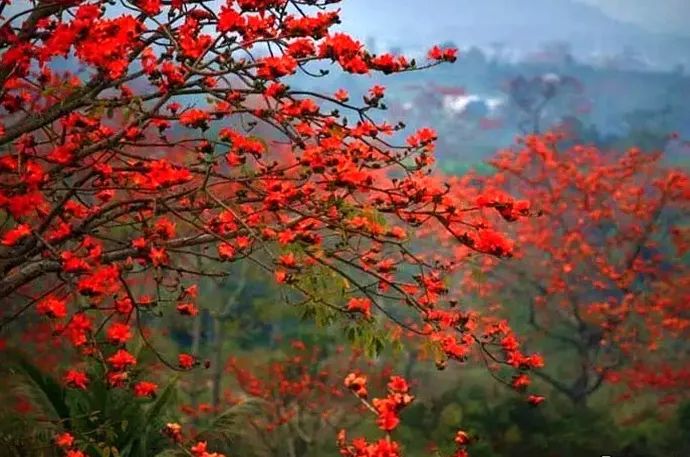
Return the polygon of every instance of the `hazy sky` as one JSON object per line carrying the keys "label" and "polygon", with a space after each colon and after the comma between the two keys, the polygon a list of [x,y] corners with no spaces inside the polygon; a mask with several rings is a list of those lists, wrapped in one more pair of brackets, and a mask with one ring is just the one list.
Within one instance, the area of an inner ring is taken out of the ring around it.
{"label": "hazy sky", "polygon": [[620,20],[635,23],[655,32],[663,32],[682,33],[690,36],[690,0],[578,0],[580,1],[598,6],[607,14]]}
{"label": "hazy sky", "polygon": [[[690,0],[546,0],[546,4],[550,1],[566,4],[570,1],[587,4],[597,7],[606,15],[620,21],[634,24],[652,32],[665,32],[690,36]],[[430,17],[435,3],[439,1],[445,10],[451,10],[456,1],[460,8],[471,8],[472,1],[462,0],[344,0],[340,6],[347,17],[353,31],[365,27],[370,28],[373,17],[380,18],[380,9],[386,9],[386,16],[394,21],[396,15],[404,17],[417,13],[421,18]],[[543,5],[545,0],[502,0],[519,5],[524,5],[528,11],[530,4]],[[496,10],[493,20],[499,22],[511,19],[501,17],[501,10]],[[419,30],[427,29],[429,24],[420,24]],[[477,8],[481,10],[484,5],[478,4]],[[448,18],[440,20],[447,24]],[[500,2],[487,2],[491,4],[500,4]],[[473,0],[479,3],[483,0]],[[354,26],[350,21],[355,21]],[[571,19],[577,21],[577,17]]]}

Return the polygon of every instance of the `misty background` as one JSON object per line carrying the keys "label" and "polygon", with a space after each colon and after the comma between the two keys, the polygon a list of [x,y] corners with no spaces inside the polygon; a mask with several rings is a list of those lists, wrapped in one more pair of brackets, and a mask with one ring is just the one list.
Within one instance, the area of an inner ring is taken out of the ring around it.
{"label": "misty background", "polygon": [[612,149],[622,149],[634,145],[651,150],[665,150],[670,161],[683,162],[690,156],[690,148],[685,140],[690,139],[690,27],[690,2],[686,0],[467,0],[347,0],[339,5],[343,22],[342,29],[364,42],[374,53],[391,52],[421,58],[434,43],[460,48],[460,58],[454,65],[443,65],[427,71],[388,76],[374,75],[364,78],[343,74],[332,68],[330,76],[318,79],[305,76],[295,77],[296,84],[327,91],[343,88],[358,96],[375,83],[387,86],[388,112],[383,116],[392,122],[403,120],[410,128],[431,125],[439,131],[440,141],[437,154],[442,167],[451,172],[461,172],[469,167],[478,167],[498,149],[511,145],[517,135],[558,128],[566,129],[581,141]]}

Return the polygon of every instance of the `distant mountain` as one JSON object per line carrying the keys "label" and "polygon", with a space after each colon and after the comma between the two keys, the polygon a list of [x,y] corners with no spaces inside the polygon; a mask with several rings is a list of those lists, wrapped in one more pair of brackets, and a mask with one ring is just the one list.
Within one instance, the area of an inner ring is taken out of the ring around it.
{"label": "distant mountain", "polygon": [[690,66],[690,37],[650,32],[639,26],[619,21],[605,14],[597,7],[572,0],[347,0],[341,5],[346,29],[360,37],[371,37],[385,47],[396,46],[405,49],[419,49],[430,43],[451,41],[462,48],[473,45],[487,48],[496,43],[505,44],[505,50],[523,56],[536,52],[546,43],[567,42],[576,58],[589,61],[619,54],[625,50],[629,54],[634,50],[640,60],[655,68],[670,68],[680,63]]}

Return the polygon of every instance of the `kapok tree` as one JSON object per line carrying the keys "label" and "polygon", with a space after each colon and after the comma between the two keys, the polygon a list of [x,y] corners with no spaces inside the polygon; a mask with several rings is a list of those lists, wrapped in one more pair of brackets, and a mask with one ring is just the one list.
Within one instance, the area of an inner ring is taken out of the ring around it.
{"label": "kapok tree", "polygon": [[[0,207],[3,212],[0,255],[3,334],[39,319],[49,322],[56,336],[75,348],[79,357],[63,377],[67,384],[86,390],[93,375],[87,360],[104,370],[110,387],[130,388],[139,395],[155,394],[156,386],[142,379],[131,345],[136,336],[170,369],[190,370],[200,363],[195,354],[164,354],[157,350],[147,329],[159,314],[176,313],[182,318],[195,317],[196,277],[224,275],[222,262],[254,262],[292,291],[287,298],[325,322],[348,317],[360,330],[369,328],[378,317],[396,319],[393,310],[403,308],[421,323],[416,330],[440,345],[442,357],[462,360],[473,346],[490,352],[486,343],[510,335],[510,329],[468,315],[445,300],[444,268],[420,259],[407,241],[409,228],[439,221],[462,244],[492,256],[506,254],[492,243],[498,232],[465,221],[475,206],[454,198],[448,186],[431,178],[435,132],[428,127],[408,136],[404,145],[393,144],[391,138],[402,126],[375,122],[370,113],[380,107],[385,88],[376,86],[356,104],[343,90],[328,95],[289,87],[289,77],[297,72],[325,74],[328,67],[355,74],[406,72],[457,59],[455,49],[432,48],[423,64],[401,56],[369,53],[353,37],[329,30],[340,21],[333,0],[229,0],[223,3],[200,0],[75,1],[40,1],[13,5],[2,1],[0,80]],[[527,370],[531,362],[516,346],[498,346],[490,356]]]}
{"label": "kapok tree", "polygon": [[[240,438],[250,447],[259,448],[257,455],[284,455],[287,449],[290,455],[310,455],[333,446],[336,431],[363,423],[362,416],[342,380],[351,372],[368,373],[372,387],[384,387],[391,374],[391,367],[375,363],[358,350],[347,352],[341,345],[329,354],[323,348],[295,340],[284,353],[260,363],[250,357],[231,357],[225,366],[230,378],[224,397],[226,402],[233,405],[256,404],[257,413],[248,419],[249,429],[245,430]],[[212,428],[200,438],[207,440],[217,433]]]}
{"label": "kapok tree", "polygon": [[[688,350],[686,341],[690,324],[689,294],[690,268],[687,257],[688,211],[690,207],[690,178],[684,171],[665,167],[662,155],[633,149],[623,152],[603,151],[589,145],[575,145],[562,148],[561,135],[528,136],[516,148],[499,153],[491,162],[496,171],[492,176],[474,178],[477,205],[495,209],[499,215],[510,220],[523,210],[533,215],[515,226],[514,237],[519,244],[511,261],[500,264],[483,258],[478,270],[466,277],[465,287],[474,289],[482,300],[504,303],[506,312],[523,317],[523,325],[532,330],[528,335],[530,349],[543,351],[550,369],[541,370],[538,376],[575,403],[582,404],[607,381],[626,381],[637,389],[677,385],[683,373],[682,366]],[[526,199],[520,208],[506,194]]]}
{"label": "kapok tree", "polygon": [[[263,419],[251,418],[245,425],[246,429],[236,439],[256,442],[257,449],[243,448],[244,452],[251,449],[252,455],[311,455],[309,447],[315,444],[314,436],[297,427],[305,418],[298,405],[305,406],[324,394],[335,396],[341,404],[336,408],[329,406],[319,412],[317,407],[307,408],[327,426],[338,430],[334,440],[340,454],[347,457],[398,457],[402,455],[403,445],[391,437],[402,421],[400,413],[416,399],[408,382],[404,377],[382,372],[373,379],[361,371],[352,371],[337,384],[332,383],[331,373],[320,373],[316,378],[312,378],[307,367],[301,366],[297,373],[289,374],[284,370],[301,365],[301,361],[287,361],[272,364],[269,369],[278,375],[277,379],[259,380],[249,370],[239,369],[232,361],[231,368],[236,372],[246,394],[251,398],[263,400],[266,406],[278,415],[270,413]],[[213,430],[199,433],[187,433],[179,423],[168,423],[164,431],[186,454],[196,457],[218,457],[222,454],[208,452],[210,438],[223,434]],[[356,424],[359,420],[334,421],[334,414],[338,409],[358,418],[373,415],[378,433],[383,436],[373,442],[361,435],[349,440],[347,428],[336,429],[344,423]],[[432,450],[434,456],[468,457],[467,447],[472,443],[473,437],[463,430],[458,430],[453,438],[452,452],[443,454],[438,448]],[[385,390],[385,397],[372,397],[369,392],[375,390]],[[308,386],[314,386],[318,392],[309,392]],[[275,447],[277,437],[281,447]]]}

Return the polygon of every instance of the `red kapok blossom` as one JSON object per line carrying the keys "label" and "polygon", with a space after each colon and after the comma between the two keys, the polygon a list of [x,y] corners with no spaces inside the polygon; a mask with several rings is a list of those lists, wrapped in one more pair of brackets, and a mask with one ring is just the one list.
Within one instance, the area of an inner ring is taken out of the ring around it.
{"label": "red kapok blossom", "polygon": [[82,451],[78,450],[68,450],[66,454],[65,453],[65,457],[86,457],[86,456]]}
{"label": "red kapok blossom", "polygon": [[54,440],[57,446],[64,448],[69,448],[73,446],[74,442],[75,441],[73,436],[69,433],[68,432],[64,432],[55,436]]}
{"label": "red kapok blossom", "polygon": [[370,299],[365,297],[357,298],[356,297],[350,299],[347,305],[347,310],[351,312],[358,312],[364,315],[368,319],[372,317],[371,309],[372,303]]}
{"label": "red kapok blossom", "polygon": [[116,345],[122,345],[126,343],[131,337],[130,326],[126,324],[120,323],[112,323],[108,328],[106,332],[106,338],[109,343]]}
{"label": "red kapok blossom", "polygon": [[178,355],[178,365],[183,369],[188,369],[186,370],[193,368],[196,362],[196,359],[193,355],[183,353]]}
{"label": "red kapok blossom", "polygon": [[534,406],[536,406],[540,404],[544,401],[545,401],[545,397],[540,395],[536,395],[532,394],[533,395],[529,395],[527,399],[528,403]]}
{"label": "red kapok blossom", "polygon": [[39,301],[35,308],[39,314],[44,315],[50,318],[59,319],[66,317],[67,313],[66,300],[59,299],[53,296],[49,296]]}
{"label": "red kapok blossom", "polygon": [[182,426],[177,423],[167,423],[163,429],[163,433],[170,437],[174,441],[178,443],[182,441]]}
{"label": "red kapok blossom", "polygon": [[158,385],[152,382],[144,381],[140,381],[135,384],[133,388],[134,395],[138,397],[149,397],[154,396],[158,388]]}
{"label": "red kapok blossom", "polygon": [[346,377],[344,381],[345,386],[349,389],[353,391],[358,397],[363,398],[367,397],[368,393],[366,388],[367,380],[366,376],[354,373],[349,373]]}
{"label": "red kapok blossom", "polygon": [[87,374],[83,372],[69,369],[66,373],[63,378],[65,384],[71,387],[82,389],[86,389],[89,381]]}
{"label": "red kapok blossom", "polygon": [[195,304],[191,303],[181,303],[176,306],[177,311],[182,315],[187,316],[194,316],[198,315],[199,311]]}
{"label": "red kapok blossom", "polygon": [[127,351],[123,349],[118,349],[113,355],[107,358],[107,362],[112,366],[114,370],[120,371],[125,370],[130,367],[136,365],[136,358]]}
{"label": "red kapok blossom", "polygon": [[6,232],[2,238],[0,243],[5,246],[13,246],[21,240],[27,236],[31,234],[31,229],[29,225],[25,224],[21,224],[16,227]]}

